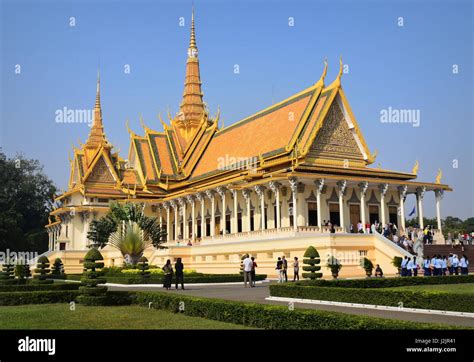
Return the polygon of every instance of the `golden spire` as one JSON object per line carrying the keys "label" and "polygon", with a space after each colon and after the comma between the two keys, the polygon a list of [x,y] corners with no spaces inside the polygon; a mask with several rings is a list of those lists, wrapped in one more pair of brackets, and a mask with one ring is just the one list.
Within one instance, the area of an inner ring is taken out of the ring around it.
{"label": "golden spire", "polygon": [[172,126],[176,128],[184,139],[186,144],[190,144],[193,137],[201,127],[203,121],[207,122],[207,114],[203,100],[203,94],[201,88],[201,84],[197,45],[196,44],[194,10],[193,8],[190,33],[190,41],[188,51],[188,55],[186,63],[186,71],[183,96],[180,106],[180,110],[172,122]]}
{"label": "golden spire", "polygon": [[96,98],[94,110],[94,117],[93,122],[86,145],[86,147],[91,148],[96,148],[107,143],[104,132],[103,128],[101,107],[100,96],[100,70],[98,70],[97,78],[96,93]]}
{"label": "golden spire", "polygon": [[324,63],[324,69],[322,74],[320,78],[316,84],[317,87],[321,87],[324,86],[324,80],[326,76],[327,72],[328,65],[327,58],[325,58]]}
{"label": "golden spire", "polygon": [[440,184],[441,182],[442,174],[442,170],[440,169],[438,169],[438,171],[435,182],[436,184]]}

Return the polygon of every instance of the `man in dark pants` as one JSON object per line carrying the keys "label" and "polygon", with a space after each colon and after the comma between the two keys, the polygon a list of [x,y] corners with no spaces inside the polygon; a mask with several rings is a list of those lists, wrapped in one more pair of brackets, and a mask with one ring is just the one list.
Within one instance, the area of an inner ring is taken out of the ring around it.
{"label": "man in dark pants", "polygon": [[286,256],[282,256],[282,268],[285,280],[286,283],[288,280],[287,271],[288,267],[288,263],[285,257]]}
{"label": "man in dark pants", "polygon": [[178,284],[181,284],[182,289],[184,290],[184,265],[181,258],[177,258],[177,262],[175,264],[175,276],[176,280],[175,285],[177,290],[178,288]]}

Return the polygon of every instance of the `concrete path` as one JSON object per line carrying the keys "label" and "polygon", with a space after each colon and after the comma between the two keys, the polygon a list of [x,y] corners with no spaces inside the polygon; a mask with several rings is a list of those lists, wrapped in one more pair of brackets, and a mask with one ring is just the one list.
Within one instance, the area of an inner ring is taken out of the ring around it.
{"label": "concrete path", "polygon": [[[470,327],[474,327],[474,318],[470,318],[459,316],[440,315],[427,313],[415,313],[396,311],[379,310],[341,306],[327,305],[315,305],[295,303],[293,307],[303,309],[311,309],[340,312],[358,315],[364,315],[368,316],[411,321],[415,322],[436,323],[451,325]],[[171,293],[210,298],[214,298],[237,301],[259,303],[277,305],[289,305],[285,302],[265,300],[269,295],[269,282],[263,282],[252,288],[244,288],[243,284],[219,285],[193,285],[184,290],[177,290],[173,289],[167,292]],[[152,291],[166,291],[160,286],[144,285],[138,286],[129,285],[125,286],[109,286],[109,290]]]}

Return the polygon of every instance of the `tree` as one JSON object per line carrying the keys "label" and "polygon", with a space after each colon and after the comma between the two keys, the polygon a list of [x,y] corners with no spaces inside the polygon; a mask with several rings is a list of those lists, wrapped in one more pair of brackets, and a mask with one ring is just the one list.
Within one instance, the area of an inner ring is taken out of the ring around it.
{"label": "tree", "polygon": [[53,267],[51,273],[52,275],[57,277],[62,275],[64,274],[63,263],[61,259],[60,258],[56,258],[53,264]]}
{"label": "tree", "polygon": [[97,248],[91,248],[86,254],[84,258],[84,270],[79,289],[80,294],[77,299],[80,304],[89,305],[104,305],[106,302],[106,298],[107,286],[99,286],[99,284],[104,284],[106,281],[101,270],[104,266],[103,260],[103,256]]}
{"label": "tree", "polygon": [[362,266],[366,273],[367,277],[371,277],[373,269],[374,269],[374,265],[373,264],[369,259],[364,257],[362,262]]}
{"label": "tree", "polygon": [[150,277],[150,273],[149,269],[148,260],[146,257],[142,256],[139,260],[138,265],[138,269],[141,271],[139,272],[140,276],[144,279],[148,279]]}
{"label": "tree", "polygon": [[331,270],[331,273],[334,279],[337,279],[339,272],[342,268],[342,265],[338,259],[333,256],[330,256],[328,259],[327,268]]}
{"label": "tree", "polygon": [[319,265],[320,263],[320,257],[318,252],[313,246],[309,246],[305,252],[303,262],[304,265],[302,270],[310,273],[302,273],[302,277],[313,280],[322,277],[322,273],[318,272],[321,268]]}
{"label": "tree", "polygon": [[40,283],[52,283],[53,281],[47,279],[50,272],[50,264],[49,259],[45,256],[44,255],[39,258],[37,264],[37,268],[33,271],[37,274],[34,275],[34,279],[35,279]]}
{"label": "tree", "polygon": [[136,265],[138,261],[142,256],[145,249],[152,246],[159,249],[165,248],[162,244],[166,242],[166,230],[160,226],[157,218],[145,216],[143,205],[132,203],[127,203],[123,205],[116,202],[111,202],[109,213],[99,219],[91,222],[87,238],[93,242],[93,247],[100,248],[110,245],[120,250],[124,257],[128,256],[132,264]]}
{"label": "tree", "polygon": [[0,250],[25,251],[35,251],[42,253],[48,249],[48,237],[44,227],[48,222],[48,216],[53,207],[53,201],[56,188],[53,183],[43,172],[43,168],[38,160],[25,159],[21,154],[10,160],[0,149],[0,211]]}

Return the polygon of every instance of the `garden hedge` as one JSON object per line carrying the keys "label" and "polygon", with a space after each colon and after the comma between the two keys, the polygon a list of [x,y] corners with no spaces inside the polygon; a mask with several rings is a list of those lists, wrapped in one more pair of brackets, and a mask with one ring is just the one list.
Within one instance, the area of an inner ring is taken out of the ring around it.
{"label": "garden hedge", "polygon": [[41,284],[33,283],[31,284],[9,285],[0,285],[0,292],[15,292],[38,291],[50,291],[71,290],[78,290],[80,283],[63,283],[45,284]]}
{"label": "garden hedge", "polygon": [[[210,275],[196,276],[184,276],[184,284],[205,283],[222,283],[239,282],[243,282],[243,276],[235,274],[208,274]],[[140,275],[134,276],[123,276],[119,274],[113,275],[106,275],[105,277],[108,283],[125,284],[163,284],[163,276],[158,276],[150,275],[150,277],[146,279],[142,279]],[[256,281],[266,280],[266,275],[262,274],[260,275],[256,275]],[[173,277],[172,283],[175,283],[175,278]]]}
{"label": "garden hedge", "polygon": [[460,293],[444,292],[415,291],[388,289],[362,288],[345,288],[321,287],[294,285],[275,285],[270,285],[270,295],[272,296],[341,302],[380,305],[398,307],[401,305],[406,308],[413,308],[469,312],[474,312],[473,295]]}
{"label": "garden hedge", "polygon": [[149,308],[151,302],[151,308],[167,310],[173,312],[181,312],[186,315],[259,328],[270,329],[323,329],[332,330],[353,329],[358,330],[381,329],[440,329],[453,328],[444,325],[419,323],[378,318],[323,311],[294,309],[290,310],[286,307],[247,303],[185,296],[171,293],[153,292],[134,292],[135,303]]}
{"label": "garden hedge", "polygon": [[75,300],[79,292],[75,290],[63,290],[59,291],[38,291],[16,292],[0,292],[0,306],[14,305],[35,304],[63,303],[68,303]]}
{"label": "garden hedge", "polygon": [[348,288],[384,288],[418,285],[450,284],[470,283],[474,283],[474,274],[470,275],[435,276],[427,277],[422,276],[416,277],[405,277],[383,278],[350,279],[326,280],[301,281],[295,283],[296,285],[307,286],[337,287]]}

